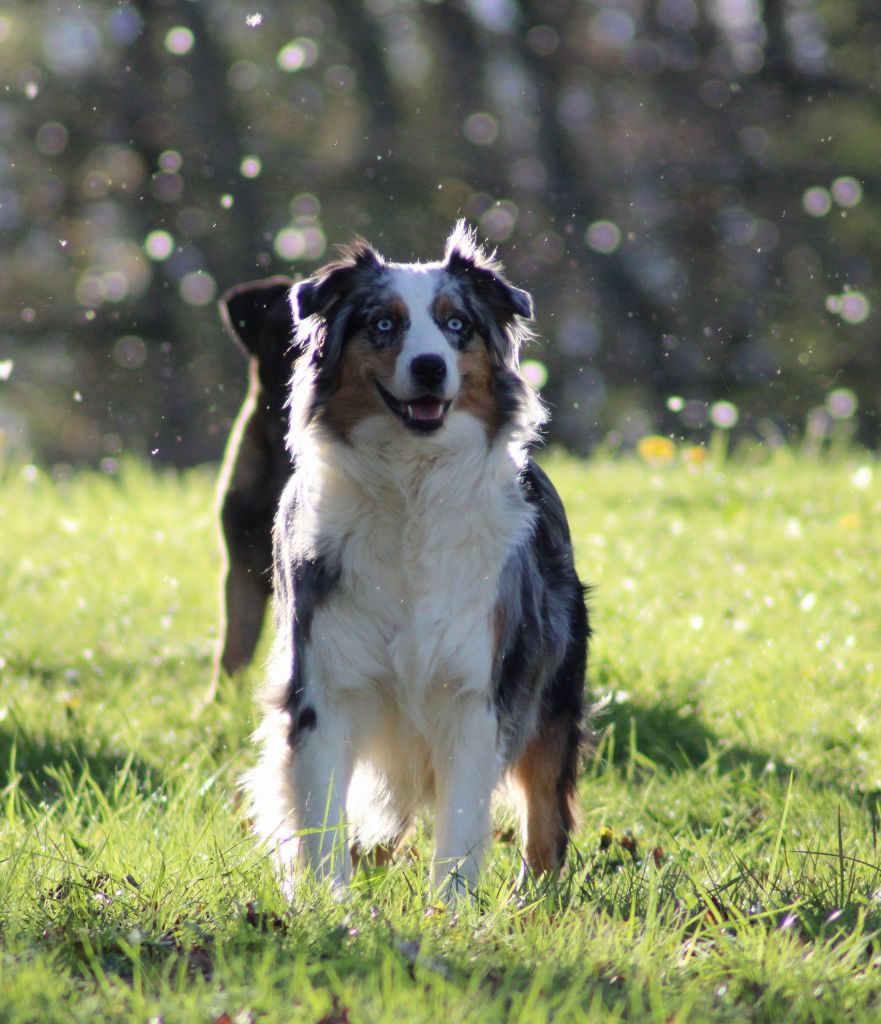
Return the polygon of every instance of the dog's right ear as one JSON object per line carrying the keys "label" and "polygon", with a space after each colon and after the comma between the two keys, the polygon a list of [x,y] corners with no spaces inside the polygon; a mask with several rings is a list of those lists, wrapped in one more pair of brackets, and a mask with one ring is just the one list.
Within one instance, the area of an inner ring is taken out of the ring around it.
{"label": "dog's right ear", "polygon": [[225,292],[219,302],[220,315],[228,331],[250,356],[263,357],[266,343],[287,347],[293,340],[294,324],[287,298],[293,281],[281,275],[260,280],[241,284]]}
{"label": "dog's right ear", "polygon": [[335,308],[340,305],[356,286],[365,273],[381,273],[385,267],[384,259],[364,239],[357,239],[341,250],[340,259],[330,263],[318,270],[313,276],[294,285],[289,296],[295,323],[304,320],[311,316],[318,316],[326,320]]}

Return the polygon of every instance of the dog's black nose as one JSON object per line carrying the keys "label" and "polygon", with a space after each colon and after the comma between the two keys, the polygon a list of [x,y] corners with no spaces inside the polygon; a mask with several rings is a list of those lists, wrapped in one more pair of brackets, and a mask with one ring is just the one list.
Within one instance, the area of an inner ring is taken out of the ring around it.
{"label": "dog's black nose", "polygon": [[442,356],[430,354],[426,354],[415,357],[411,364],[411,374],[416,382],[428,388],[436,387],[444,381],[446,376],[446,363]]}

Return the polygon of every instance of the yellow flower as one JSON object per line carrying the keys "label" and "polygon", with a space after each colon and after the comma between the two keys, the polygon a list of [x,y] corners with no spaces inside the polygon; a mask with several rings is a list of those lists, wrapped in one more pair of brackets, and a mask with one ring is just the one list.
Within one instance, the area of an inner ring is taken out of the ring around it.
{"label": "yellow flower", "polygon": [[676,447],[673,441],[668,438],[658,435],[648,435],[639,440],[636,447],[639,455],[645,462],[654,465],[670,464],[674,459],[676,454]]}
{"label": "yellow flower", "polygon": [[842,530],[854,530],[859,528],[862,522],[862,518],[860,514],[855,512],[851,512],[840,516],[837,521],[838,528]]}
{"label": "yellow flower", "polygon": [[708,456],[707,449],[701,446],[690,446],[683,449],[681,453],[682,461],[688,465],[693,466],[703,465],[707,460]]}

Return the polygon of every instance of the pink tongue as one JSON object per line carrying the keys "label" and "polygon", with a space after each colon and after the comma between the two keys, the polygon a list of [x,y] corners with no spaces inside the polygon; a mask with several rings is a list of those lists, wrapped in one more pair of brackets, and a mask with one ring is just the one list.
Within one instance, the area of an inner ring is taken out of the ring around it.
{"label": "pink tongue", "polygon": [[411,419],[419,421],[432,421],[441,418],[443,411],[443,403],[425,400],[408,403],[407,408]]}

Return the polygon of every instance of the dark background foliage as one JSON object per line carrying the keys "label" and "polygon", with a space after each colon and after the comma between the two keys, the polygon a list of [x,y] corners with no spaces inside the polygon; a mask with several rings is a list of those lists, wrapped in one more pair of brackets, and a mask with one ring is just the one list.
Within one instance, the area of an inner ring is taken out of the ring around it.
{"label": "dark background foliage", "polygon": [[32,3],[6,0],[0,4],[0,423],[6,447],[48,462],[95,464],[129,450],[182,465],[217,458],[244,388],[243,360],[221,330],[214,303],[225,287],[270,273],[308,274],[354,233],[364,234],[390,259],[437,258],[454,219],[463,214],[501,251],[511,277],[536,295],[541,343],[527,354],[546,368],[553,438],[583,452],[600,441],[624,445],[653,430],[701,440],[712,403],[725,399],[739,407],[739,429],[770,442],[806,431],[821,436],[836,419],[853,425],[865,444],[879,441],[881,347],[876,342],[881,231],[881,7],[873,0],[149,0]]}

